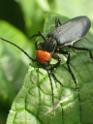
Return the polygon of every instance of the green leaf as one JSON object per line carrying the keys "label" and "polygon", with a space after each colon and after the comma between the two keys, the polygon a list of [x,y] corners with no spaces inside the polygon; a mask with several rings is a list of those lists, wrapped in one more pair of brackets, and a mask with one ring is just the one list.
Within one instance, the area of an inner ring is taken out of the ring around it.
{"label": "green leaf", "polygon": [[49,8],[49,4],[48,6],[47,0],[39,0],[41,1],[35,0],[34,1],[28,0],[19,0],[21,1],[16,1],[20,6],[24,15],[24,19],[26,27],[26,32],[29,33],[27,34],[31,36],[39,31],[41,31],[43,27],[44,19],[44,12],[48,10]]}
{"label": "green leaf", "polygon": [[[32,67],[30,67],[30,68],[24,82],[24,85],[18,95],[15,99],[7,121],[7,124],[14,124],[12,123],[21,124],[19,123],[27,124],[31,123],[36,124],[42,123],[47,124],[47,123],[52,124],[62,124],[64,115],[63,111],[62,113],[62,107],[61,107],[60,102],[64,101],[64,103],[61,103],[62,104],[66,107],[68,112],[64,114],[67,114],[69,115],[69,110],[71,113],[71,111],[73,112],[72,116],[75,116],[73,120],[69,120],[73,122],[78,122],[78,118],[79,118],[78,114],[79,112],[78,107],[78,103],[77,92],[72,92],[74,91],[68,88],[63,88],[58,84],[56,89],[56,86],[54,82],[53,83],[54,88],[55,104],[55,108],[53,109],[52,99],[51,92],[51,88],[49,79],[48,79],[46,71],[45,71],[42,69],[39,70]],[[69,106],[67,107],[66,105],[71,102],[75,105],[73,106],[71,105],[70,107],[72,106],[72,109],[69,108]],[[61,101],[60,100],[61,97],[63,100]],[[71,114],[70,116],[67,118],[70,118]],[[35,119],[34,121],[32,120]],[[65,96],[65,100],[64,98]],[[75,98],[75,102],[74,100]],[[23,119],[20,119],[21,118]]]}
{"label": "green leaf", "polygon": [[[27,69],[26,64],[27,63],[29,62],[26,56],[26,59],[25,57],[18,49],[13,46],[10,46],[12,45],[6,43],[2,40],[0,40],[0,102],[2,102],[6,104],[6,101],[9,105],[10,104],[16,94],[16,93],[19,89],[22,84],[24,75],[25,75]],[[0,21],[0,37],[4,38],[11,41],[11,42],[15,42],[14,43],[19,45],[21,47],[25,49],[28,49],[30,46],[28,42],[26,42],[27,40],[27,38],[17,29],[13,27],[13,26],[6,22],[2,21]],[[28,52],[30,53],[29,50]]]}
{"label": "green leaf", "polygon": [[93,1],[92,0],[88,1],[84,0],[80,1],[82,0],[74,0],[76,1],[72,0],[64,0],[66,1],[58,0],[49,0],[49,3],[51,10],[52,11],[61,15],[64,15],[68,17],[78,16],[82,15],[86,15],[89,16],[93,21],[92,11]]}
{"label": "green leaf", "polygon": [[[7,124],[36,124],[92,124],[93,122],[93,89],[93,62],[90,58],[88,53],[83,51],[79,51],[71,50],[71,66],[79,85],[79,89],[76,89],[72,78],[66,67],[66,63],[63,62],[54,72],[54,73],[58,79],[59,80],[63,83],[64,87],[62,87],[59,83],[55,83],[54,79],[52,79],[54,98],[54,106],[53,108],[52,98],[52,94],[50,82],[47,73],[44,69],[40,69],[33,67],[35,63],[32,63],[25,78],[23,87],[22,88],[17,96],[14,101],[7,120]],[[89,38],[88,42],[87,40],[81,41],[74,45],[83,46],[89,48],[93,51],[93,43],[92,41],[93,37],[89,32],[87,36]],[[55,17],[51,15],[52,16],[47,16],[48,20],[47,18],[44,29],[45,33],[47,33],[49,28],[50,30],[53,26]],[[67,19],[63,17],[62,21]],[[64,60],[64,57],[62,57],[62,60]]]}
{"label": "green leaf", "polygon": [[[30,63],[29,62],[27,57],[16,48],[14,46],[10,46],[12,45],[6,43],[2,40],[0,40],[0,123],[4,123],[6,119],[8,112],[10,108],[10,106],[16,94],[20,88],[23,82],[23,78],[27,70],[26,64]],[[22,48],[28,51],[29,55],[32,51],[33,50],[29,47],[32,45],[25,41],[27,41],[27,39],[23,33],[22,33],[17,29],[8,23],[4,21],[0,21],[0,37],[4,38],[19,45]]]}

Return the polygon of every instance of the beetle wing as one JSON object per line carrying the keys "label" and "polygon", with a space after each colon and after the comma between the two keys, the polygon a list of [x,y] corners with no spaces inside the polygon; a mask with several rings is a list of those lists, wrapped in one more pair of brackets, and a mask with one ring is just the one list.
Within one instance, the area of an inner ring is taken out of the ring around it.
{"label": "beetle wing", "polygon": [[65,45],[70,45],[75,42],[79,40],[84,36],[85,36],[89,29],[91,25],[91,23],[89,19],[87,18],[89,17],[84,16],[80,16],[75,18],[74,18],[70,20],[61,26],[57,27],[53,33],[52,32],[53,37],[57,39],[58,44]]}

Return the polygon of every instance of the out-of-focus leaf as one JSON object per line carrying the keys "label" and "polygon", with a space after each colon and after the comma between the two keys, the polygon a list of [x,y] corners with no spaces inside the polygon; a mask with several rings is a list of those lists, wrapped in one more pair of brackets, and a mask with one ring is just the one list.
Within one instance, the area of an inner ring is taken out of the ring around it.
{"label": "out-of-focus leaf", "polygon": [[[75,51],[71,50],[71,66],[75,76],[78,81],[79,87],[79,89],[75,89],[75,85],[71,77],[71,76],[66,67],[66,64],[60,64],[60,66],[56,69],[54,73],[57,77],[64,85],[64,87],[60,86],[56,81],[56,85],[53,78],[52,82],[53,84],[54,100],[55,106],[54,104],[54,109],[53,111],[52,97],[51,93],[52,93],[49,79],[47,73],[42,69],[33,68],[33,64],[31,65],[24,81],[24,84],[22,88],[17,96],[14,101],[7,121],[7,124],[14,124],[14,123],[18,124],[22,123],[23,124],[92,124],[93,122],[93,104],[92,106],[93,100],[93,61],[89,58],[89,54],[87,52],[81,51]],[[83,40],[77,44],[75,45],[81,46],[82,41],[88,44],[86,46],[88,49],[88,45],[90,49],[90,43],[91,45],[91,49],[93,52],[93,42],[91,42],[93,37],[92,35],[88,34],[89,41],[83,41]],[[47,24],[45,24],[47,28],[50,28],[52,23],[54,23],[54,20],[52,20],[52,15],[50,18],[50,15],[47,21]]]}
{"label": "out-of-focus leaf", "polygon": [[61,14],[59,15],[63,15],[69,17],[78,16],[83,15],[87,15],[88,16],[93,20],[92,12],[93,8],[92,5],[93,7],[93,1],[92,0],[88,1],[84,0],[80,1],[82,0],[64,0],[66,1],[59,0],[55,0],[51,1],[53,0],[47,0],[49,1],[49,5],[50,5],[52,11]]}
{"label": "out-of-focus leaf", "polygon": [[[27,63],[29,62],[27,57],[24,56],[22,52],[21,52],[16,48],[15,47],[10,45],[10,44],[5,43],[4,41],[0,40],[0,100],[1,102],[5,102],[5,105],[7,100],[7,104],[9,102],[11,102],[14,97],[16,93],[19,89],[23,81],[23,78],[25,74],[27,69],[26,64]],[[0,21],[0,37],[2,37],[13,42],[23,48],[26,49],[30,48],[30,44],[24,41],[28,41],[27,40],[24,34],[22,34],[19,30],[15,28],[11,25],[3,21]],[[30,52],[28,51],[30,54],[31,52],[30,50]]]}
{"label": "out-of-focus leaf", "polygon": [[[35,1],[29,0],[19,0],[21,1],[17,1],[17,2],[20,6],[22,9],[24,16],[25,23],[28,35],[29,34],[30,35],[34,34],[39,31],[41,31],[43,27],[44,17],[44,10],[45,12],[48,8],[48,4],[46,0],[42,1],[44,0],[37,1],[39,0],[33,0]],[[42,4],[43,1],[43,6]]]}

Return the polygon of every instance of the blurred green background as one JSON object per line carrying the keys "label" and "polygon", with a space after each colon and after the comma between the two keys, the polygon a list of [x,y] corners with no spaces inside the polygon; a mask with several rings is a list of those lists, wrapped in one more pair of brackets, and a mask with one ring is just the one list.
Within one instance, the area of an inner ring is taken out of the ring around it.
{"label": "blurred green background", "polygon": [[[48,15],[57,14],[71,18],[75,16],[85,15],[88,16],[93,22],[93,0],[44,0],[0,0],[0,37],[3,37],[9,40],[14,42],[23,48],[32,56],[33,56],[33,50],[34,48],[33,43],[31,43],[28,37],[38,32],[39,31],[43,31],[43,26],[48,14],[50,14]],[[4,43],[1,42],[4,42],[0,40],[0,124],[5,124],[6,119],[12,102],[17,93],[22,85],[25,75],[27,71],[29,62],[28,58],[24,56],[21,52],[17,50],[13,47]],[[93,31],[92,27],[90,31]]]}

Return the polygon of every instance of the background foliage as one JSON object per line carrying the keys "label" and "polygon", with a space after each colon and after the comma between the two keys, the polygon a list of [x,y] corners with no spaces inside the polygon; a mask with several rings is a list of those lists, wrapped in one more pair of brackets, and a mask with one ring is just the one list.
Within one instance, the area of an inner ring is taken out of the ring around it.
{"label": "background foliage", "polygon": [[[79,93],[81,99],[78,101],[79,96],[77,91],[73,91],[68,89],[74,85],[72,80],[69,74],[65,69],[63,65],[60,66],[55,73],[63,82],[67,88],[62,89],[62,95],[61,90],[62,87],[58,86],[59,90],[57,92],[55,87],[55,96],[56,96],[55,100],[58,104],[59,98],[63,99],[59,102],[61,102],[62,106],[58,106],[55,113],[55,117],[52,111],[45,116],[42,114],[46,113],[51,107],[51,92],[48,79],[46,73],[43,71],[44,75],[41,75],[42,69],[39,73],[31,67],[26,66],[31,62],[18,50],[10,45],[4,43],[0,39],[0,124],[4,124],[8,115],[12,101],[13,104],[6,124],[21,124],[19,123],[27,124],[31,123],[36,124],[42,123],[47,124],[47,123],[52,124],[69,124],[70,121],[73,124],[93,124],[93,120],[92,118],[93,114],[93,110],[92,106],[93,100],[92,95],[93,97],[93,71],[92,62],[88,59],[88,55],[84,53],[78,54],[72,51],[74,55],[72,62],[73,66],[73,69],[81,87]],[[71,18],[75,16],[86,15],[90,18],[92,23],[93,18],[92,14],[93,6],[93,0],[86,1],[86,0],[46,0],[0,0],[0,37],[3,37],[17,44],[26,50],[30,55],[34,57],[34,42],[31,42],[28,37],[34,34],[40,30],[46,34],[50,29],[50,28],[54,23],[55,16],[62,16],[62,22],[67,19],[64,17]],[[93,31],[92,24],[90,32],[87,36],[90,41],[85,41],[76,45],[88,47],[93,51],[93,45],[92,41],[93,37],[92,35]],[[39,99],[38,92],[36,92],[38,89],[37,83],[39,83],[41,88],[40,93],[41,91],[41,103]],[[34,76],[36,79],[35,84],[30,85],[33,81]],[[21,86],[22,88],[16,98],[15,97]],[[38,73],[40,76],[40,81],[37,77]],[[27,75],[25,81],[24,80],[25,75]],[[46,88],[46,84],[48,88],[48,91]],[[68,100],[64,101],[66,97]],[[62,113],[63,108],[64,108],[64,112]],[[14,97],[15,98],[14,103],[13,101]],[[28,74],[27,71],[29,67]],[[78,109],[81,108],[81,110]],[[24,81],[24,86],[23,84]],[[35,101],[33,102],[30,101]]]}

